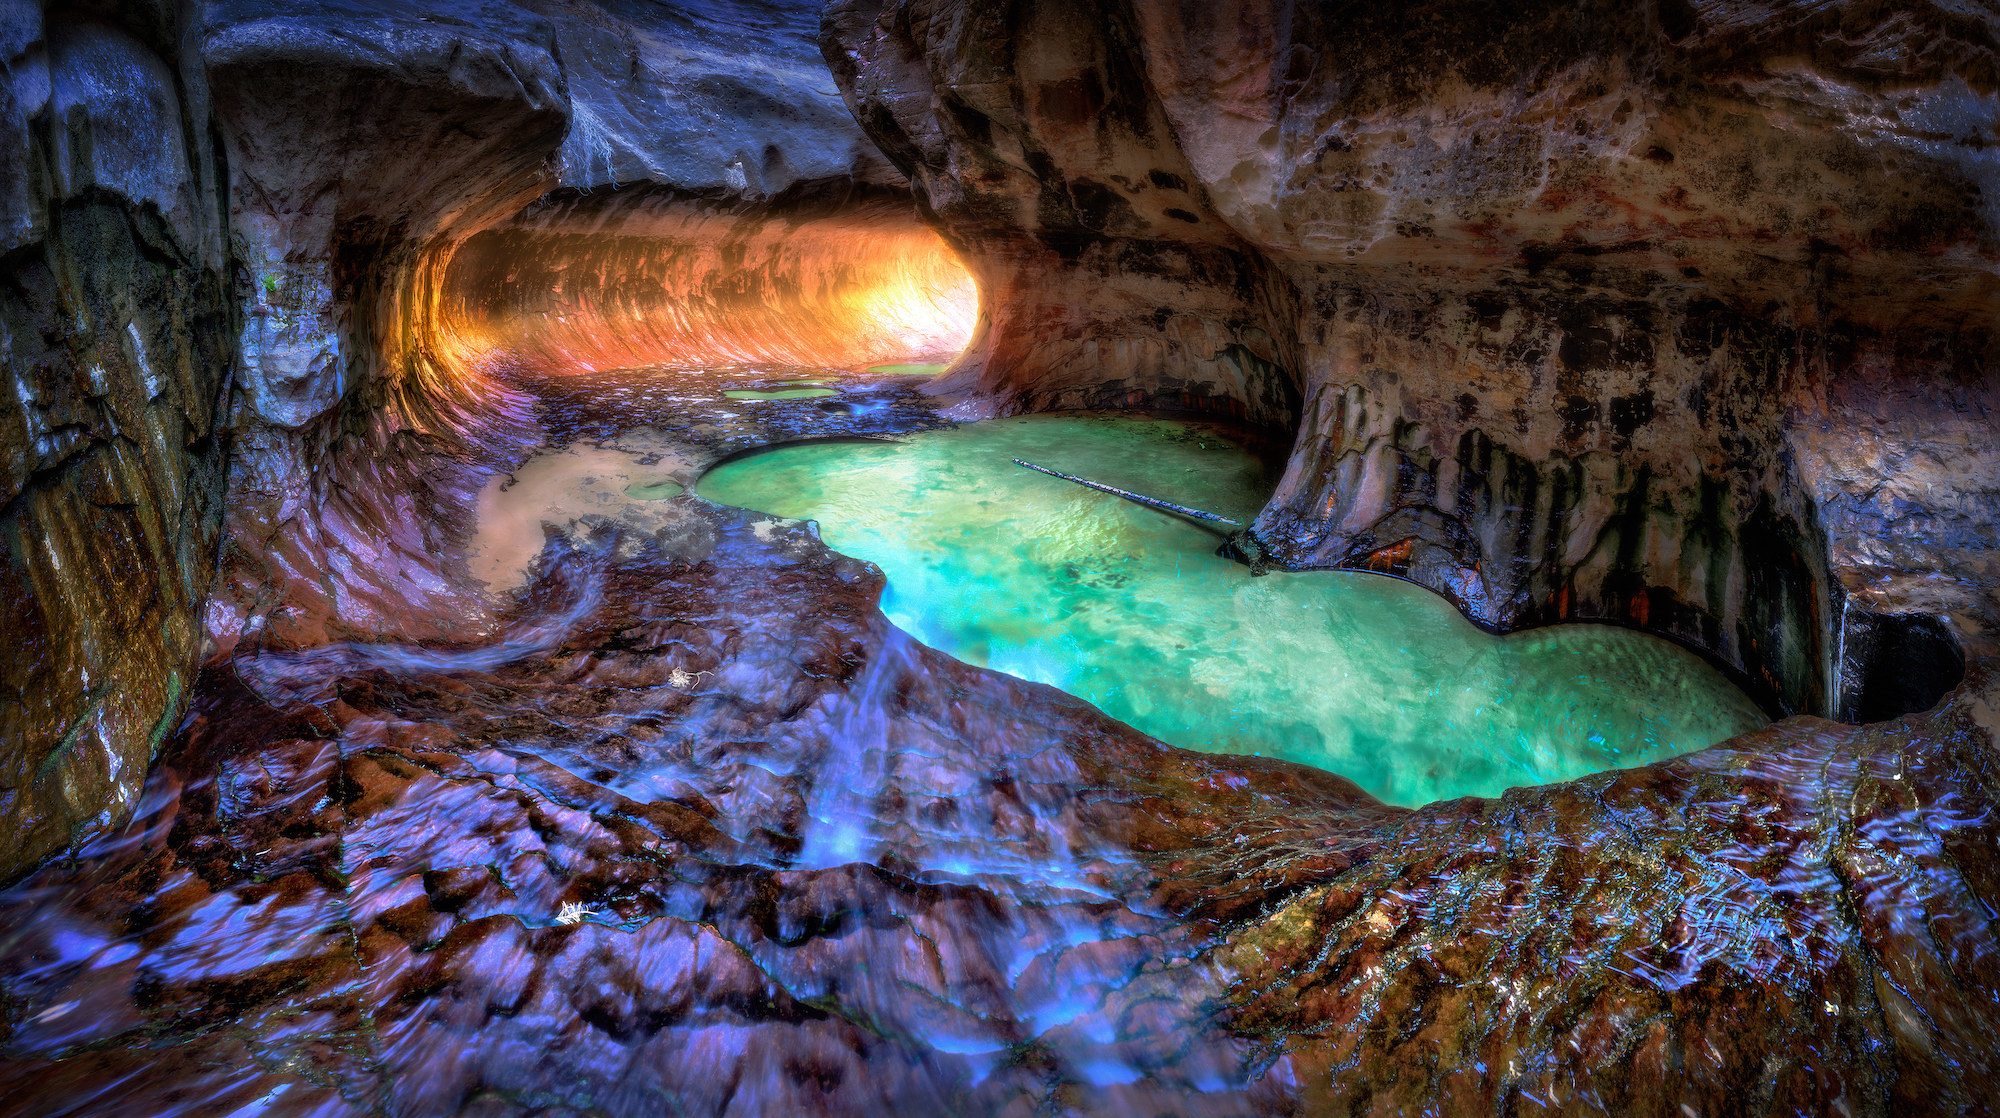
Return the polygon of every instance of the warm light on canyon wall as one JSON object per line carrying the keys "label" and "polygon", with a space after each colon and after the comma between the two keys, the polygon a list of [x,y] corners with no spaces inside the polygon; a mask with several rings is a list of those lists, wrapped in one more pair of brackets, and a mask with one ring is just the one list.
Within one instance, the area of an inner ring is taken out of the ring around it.
{"label": "warm light on canyon wall", "polygon": [[949,362],[967,345],[978,315],[978,291],[971,277],[942,239],[918,222],[907,204],[863,203],[819,213],[730,208],[684,200],[585,197],[539,208],[514,225],[476,237],[459,250],[446,273],[436,348],[466,373],[553,373],[632,367],[690,368],[768,362],[794,366],[854,367],[893,362]]}

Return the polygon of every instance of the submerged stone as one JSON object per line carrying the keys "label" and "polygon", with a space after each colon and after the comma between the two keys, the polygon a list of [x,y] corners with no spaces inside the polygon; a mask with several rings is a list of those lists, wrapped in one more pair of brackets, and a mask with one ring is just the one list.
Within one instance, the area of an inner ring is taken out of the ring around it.
{"label": "submerged stone", "polygon": [[1017,467],[1015,457],[1243,520],[1252,519],[1276,480],[1258,458],[1210,426],[1127,418],[1034,415],[912,435],[896,443],[821,443],[783,447],[728,463],[702,477],[701,496],[787,518],[816,518],[829,546],[880,565],[890,577],[882,608],[900,627],[963,660],[1064,689],[1164,741],[1193,750],[1275,756],[1338,772],[1390,803],[1411,804],[1569,779],[1597,770],[1645,764],[1698,749],[1766,723],[1760,710],[1714,667],[1667,641],[1609,626],[1571,625],[1500,637],[1481,631],[1430,591],[1399,580],[1352,572],[1275,573],[1264,579],[1217,555],[1218,533],[1182,519]]}
{"label": "submerged stone", "polygon": [[624,491],[629,496],[644,500],[662,500],[681,495],[685,490],[683,486],[670,480],[652,482],[635,482],[627,486]]}
{"label": "submerged stone", "polygon": [[648,536],[685,524],[688,513],[678,505],[660,503],[685,491],[682,486],[661,474],[691,475],[698,466],[686,456],[685,447],[659,431],[636,426],[599,445],[580,443],[535,454],[509,472],[493,474],[478,493],[474,513],[476,529],[465,550],[469,573],[491,593],[506,597],[528,584],[533,563],[547,545],[547,525],[567,531],[588,531],[591,525],[621,524]]}
{"label": "submerged stone", "polygon": [[724,391],[723,395],[728,399],[763,401],[822,397],[836,395],[837,389],[818,387],[791,387],[768,390],[734,389]]}

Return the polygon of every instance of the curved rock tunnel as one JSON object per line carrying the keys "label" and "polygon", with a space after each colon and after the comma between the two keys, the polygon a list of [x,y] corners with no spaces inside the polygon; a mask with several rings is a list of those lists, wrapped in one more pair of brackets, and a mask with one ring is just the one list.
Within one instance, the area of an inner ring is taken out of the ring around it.
{"label": "curved rock tunnel", "polygon": [[837,194],[817,198],[808,186],[759,203],[638,195],[633,192],[544,200],[510,225],[474,236],[453,255],[443,298],[455,311],[441,327],[457,341],[459,363],[474,369],[543,373],[626,368],[686,369],[764,363],[809,368],[850,368],[885,364],[950,362],[966,346],[977,314],[979,295],[972,279],[936,234],[918,221],[905,191],[858,191],[845,183]]}
{"label": "curved rock tunnel", "polygon": [[[0,1082],[55,1112],[744,1113],[1262,1113],[1545,1108],[1612,1113],[1975,1113],[1994,1104],[2000,996],[1993,663],[2000,475],[1995,441],[2000,14],[1989,8],[1420,4],[1394,13],[1128,3],[539,4],[54,6],[10,20],[5,341],[11,372],[7,533],[6,819],[19,835],[0,906]],[[1279,567],[1372,569],[1425,585],[1492,630],[1603,620],[1675,639],[1723,665],[1782,721],[1672,761],[1410,809],[1382,805],[1341,776],[1266,758],[1173,750],[1059,692],[951,660],[887,624],[880,571],[830,550],[807,529],[684,498],[605,503],[496,542],[493,512],[554,476],[679,489],[719,459],[778,441],[897,434],[1004,415],[1077,410],[1175,416],[1256,432],[1289,455],[1253,530]],[[817,373],[840,398],[729,405],[719,391],[780,391]],[[933,380],[865,372],[893,364],[950,365]]]}

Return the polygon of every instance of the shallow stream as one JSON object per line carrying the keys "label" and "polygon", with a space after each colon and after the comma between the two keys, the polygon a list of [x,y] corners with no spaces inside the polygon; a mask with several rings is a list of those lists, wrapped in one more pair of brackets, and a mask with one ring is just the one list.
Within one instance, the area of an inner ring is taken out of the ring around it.
{"label": "shallow stream", "polygon": [[697,492],[712,501],[818,523],[829,546],[879,565],[889,577],[882,608],[895,623],[932,646],[972,663],[1061,688],[1165,742],[1196,750],[1277,756],[1338,772],[1387,802],[1407,805],[1552,781],[1674,757],[1762,725],[1768,720],[1726,677],[1695,655],[1663,640],[1609,626],[1569,625],[1500,637],[1483,632],[1429,590],[1384,576],[1343,572],[1275,573],[1254,580],[1243,565],[1216,556],[1219,535],[1190,521],[1017,467],[1014,458],[1249,522],[1276,483],[1259,458],[1210,427],[1127,417],[1031,416],[913,434],[892,442],[840,441],[784,446],[725,463],[700,479]]}

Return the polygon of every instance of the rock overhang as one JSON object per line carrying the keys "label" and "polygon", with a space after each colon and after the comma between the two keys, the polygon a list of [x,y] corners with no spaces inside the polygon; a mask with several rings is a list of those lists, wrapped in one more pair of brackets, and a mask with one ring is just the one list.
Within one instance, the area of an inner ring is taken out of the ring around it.
{"label": "rock overhang", "polygon": [[[622,71],[663,82],[684,55],[726,64],[710,13],[614,4],[328,8],[362,27],[403,29],[356,51],[370,101],[451,89],[505,107],[489,143],[410,150],[398,132],[289,169],[252,102],[285,95],[283,67],[220,69],[229,106],[216,132],[185,73],[195,149],[219,135],[251,178],[261,166],[277,204],[243,193],[238,231],[258,263],[251,291],[209,275],[189,319],[257,318],[318,331],[343,371],[320,380],[277,365],[297,403],[238,411],[232,542],[212,601],[208,673],[190,726],[160,739],[156,807],[103,862],[54,869],[9,904],[75,896],[152,898],[133,913],[62,910],[185,962],[145,973],[121,941],[86,996],[35,970],[10,1036],[24,1074],[160,1103],[197,1082],[212,1097],[545,1098],[543,1091],[725,1103],[696,1049],[751,1075],[773,1105],[996,1110],[1020,1097],[1111,1111],[1174,1108],[1206,1089],[1237,1106],[1678,1100],[1700,1110],[1751,1097],[1867,1110],[1971,1108],[1990,1087],[1993,470],[1990,191],[1992,17],[1942,6],[1551,5],[1400,31],[1396,11],[1372,50],[1422,47],[1452,65],[1397,70],[1408,97],[1240,13],[1241,73],[1287,104],[1333,73],[1348,132],[1282,128],[1224,190],[1191,121],[1224,131],[1241,112],[1176,115],[1173,52],[1217,42],[1211,12],[1151,5],[1030,5],[1014,25],[978,5],[834,5],[829,55],[867,129],[980,284],[988,313],[945,387],[967,415],[1065,406],[1218,411],[1297,438],[1293,495],[1270,514],[1305,562],[1377,565],[1455,595],[1497,624],[1608,614],[1691,639],[1753,669],[1760,657],[1797,709],[1894,717],[1860,729],[1804,717],[1663,766],[1400,813],[1369,802],[1334,775],[1162,750],[1060,698],[896,644],[874,614],[869,574],[792,531],[720,524],[737,563],[562,539],[550,580],[502,612],[454,588],[464,509],[538,437],[531,400],[455,372],[438,342],[453,255],[550,189],[596,194],[627,175],[725,195],[733,208],[844,181],[894,187],[873,146],[812,98],[802,147],[769,109],[775,142],[646,149],[647,98],[603,102]],[[501,640],[606,562],[625,609],[546,659],[479,680],[348,672],[318,705],[280,710],[240,686],[232,662],[266,669],[346,644]],[[1391,211],[1467,159],[1399,118],[1436,77],[1487,88],[1552,54],[1587,66],[1608,40],[1627,77],[1676,51],[1682,85],[1631,97],[1548,69],[1547,117],[1481,143],[1517,175],[1456,183],[1464,212]],[[642,804],[586,778],[674,762],[698,741],[731,743],[811,770],[830,742],[895,743],[872,801],[895,848],[874,866],[798,867],[794,808],[811,790],[708,746],[674,796]],[[1738,167],[1771,152],[1824,177],[1850,212],[1820,221],[1796,194],[1754,192],[1730,224]],[[810,12],[778,4],[760,38],[793,53],[750,68],[759,83],[801,73]],[[1287,226],[1362,154],[1390,164],[1323,224]],[[290,1070],[254,1070],[236,1031],[175,1032],[249,1007]],[[976,880],[949,872],[998,851],[1020,868],[1069,852],[1063,875]],[[649,729],[616,702],[640,694],[690,733],[633,762]],[[1548,172],[1520,155],[1538,128],[1570,145],[1541,194],[1506,194]],[[218,479],[219,457],[147,461],[159,488]],[[205,921],[231,916],[257,947],[219,961]],[[130,37],[171,60],[163,4]],[[1593,213],[1629,187],[1645,230]],[[212,5],[243,25],[307,6]],[[829,983],[893,955],[895,983]],[[439,187],[400,195],[372,158]],[[439,67],[438,43],[462,42],[468,76]],[[557,725],[544,698],[558,690],[583,722]],[[134,395],[115,335],[102,366]]]}

